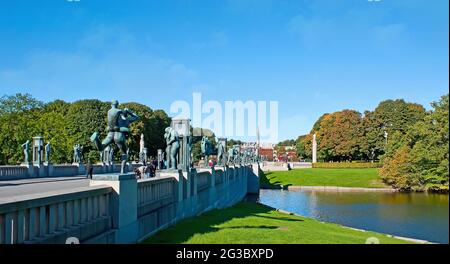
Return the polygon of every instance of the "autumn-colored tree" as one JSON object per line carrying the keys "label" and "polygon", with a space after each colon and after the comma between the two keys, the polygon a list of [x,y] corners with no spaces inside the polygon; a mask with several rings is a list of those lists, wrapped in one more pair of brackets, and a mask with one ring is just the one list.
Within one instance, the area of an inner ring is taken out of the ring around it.
{"label": "autumn-colored tree", "polygon": [[352,110],[344,110],[342,111],[336,112],[322,116],[319,125],[318,123],[319,130],[310,132],[311,138],[314,133],[316,133],[318,143],[318,154],[320,159],[337,161],[350,160],[357,158],[359,155],[359,147],[361,138],[363,134],[362,123],[362,118],[359,112]]}

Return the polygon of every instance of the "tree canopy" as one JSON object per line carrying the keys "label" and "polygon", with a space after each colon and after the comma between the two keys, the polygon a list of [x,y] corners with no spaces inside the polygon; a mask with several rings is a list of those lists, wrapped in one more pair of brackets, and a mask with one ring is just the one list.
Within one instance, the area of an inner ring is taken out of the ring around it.
{"label": "tree canopy", "polygon": [[380,170],[380,174],[386,183],[403,190],[426,190],[448,192],[449,172],[449,98],[448,93],[438,101],[431,103],[432,110],[427,112],[422,105],[406,102],[402,99],[381,101],[373,111],[365,111],[363,115],[354,110],[344,110],[332,113],[323,114],[315,123],[309,134],[300,136],[296,139],[297,153],[299,157],[312,158],[312,138],[315,133],[318,144],[318,159],[324,161],[350,161],[356,159],[369,161],[380,160],[383,166]]}
{"label": "tree canopy", "polygon": [[[71,103],[60,100],[44,103],[35,99],[30,94],[18,94],[9,96],[5,96],[0,99],[0,142],[2,146],[0,153],[0,164],[17,164],[23,161],[23,153],[20,145],[34,136],[43,136],[46,142],[52,142],[52,161],[56,163],[68,163],[72,162],[73,144],[83,144],[83,156],[94,161],[99,160],[99,154],[90,141],[90,137],[94,131],[98,131],[102,137],[106,135],[107,112],[110,108],[110,102],[104,102],[93,99],[81,100]],[[146,146],[149,154],[155,156],[158,148],[164,149],[165,143],[163,136],[165,127],[170,126],[170,119],[162,109],[153,111],[150,107],[137,103],[132,102],[123,104],[119,107],[128,108],[136,113],[142,118],[130,125],[131,133],[128,143],[132,153],[139,151],[140,133],[144,134]]]}

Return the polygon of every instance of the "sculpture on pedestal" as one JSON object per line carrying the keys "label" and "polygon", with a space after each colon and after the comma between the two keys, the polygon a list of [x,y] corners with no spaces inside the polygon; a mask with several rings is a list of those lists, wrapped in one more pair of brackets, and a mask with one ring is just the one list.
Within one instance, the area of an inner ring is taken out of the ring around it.
{"label": "sculpture on pedestal", "polygon": [[236,146],[231,147],[228,151],[228,164],[233,163],[233,164],[237,162],[238,160],[238,150]]}
{"label": "sculpture on pedestal", "polygon": [[23,144],[21,145],[24,153],[24,163],[26,163],[26,165],[29,161],[29,145],[30,141],[28,140]]}
{"label": "sculpture on pedestal", "polygon": [[139,162],[143,163],[145,166],[146,162],[146,157],[147,159],[145,144],[144,138],[144,134],[141,134],[140,141],[139,159]]}
{"label": "sculpture on pedestal", "polygon": [[169,168],[175,170],[177,169],[177,157],[180,146],[179,140],[179,136],[177,132],[177,131],[170,127],[165,128],[165,133],[166,145],[167,145],[166,149],[167,157],[167,168]]}
{"label": "sculpture on pedestal", "polygon": [[49,163],[50,161],[51,148],[51,144],[49,141],[45,146],[45,162]]}
{"label": "sculpture on pedestal", "polygon": [[82,154],[83,146],[79,145],[81,144],[76,144],[75,146],[74,144],[73,151],[74,149],[73,162],[76,163],[81,163],[82,161]]}
{"label": "sculpture on pedestal", "polygon": [[121,173],[124,173],[125,165],[128,158],[127,152],[128,148],[126,143],[126,139],[130,133],[129,124],[139,119],[139,116],[134,113],[130,110],[126,108],[122,110],[118,108],[118,101],[116,100],[111,103],[111,108],[108,112],[107,117],[107,135],[105,139],[101,142],[100,141],[98,132],[94,132],[90,139],[95,145],[98,150],[101,151],[114,142],[117,145],[121,152]]}
{"label": "sculpture on pedestal", "polygon": [[226,141],[220,140],[219,139],[217,146],[217,159],[218,165],[222,166],[226,165],[225,156]]}
{"label": "sculpture on pedestal", "polygon": [[213,147],[211,142],[207,136],[203,136],[202,138],[201,145],[201,151],[202,153],[205,157],[205,167],[208,167],[209,163],[209,156],[213,154]]}

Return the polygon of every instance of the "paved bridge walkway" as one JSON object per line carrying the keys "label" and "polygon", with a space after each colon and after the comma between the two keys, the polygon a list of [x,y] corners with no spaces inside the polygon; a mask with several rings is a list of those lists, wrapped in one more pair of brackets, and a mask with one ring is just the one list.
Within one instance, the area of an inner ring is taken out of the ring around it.
{"label": "paved bridge walkway", "polygon": [[62,177],[44,178],[26,179],[18,180],[0,181],[0,198],[7,198],[15,196],[32,194],[51,191],[55,191],[65,189],[75,188],[80,187],[89,186],[89,182],[86,178],[81,176],[77,177],[71,176],[73,177]]}

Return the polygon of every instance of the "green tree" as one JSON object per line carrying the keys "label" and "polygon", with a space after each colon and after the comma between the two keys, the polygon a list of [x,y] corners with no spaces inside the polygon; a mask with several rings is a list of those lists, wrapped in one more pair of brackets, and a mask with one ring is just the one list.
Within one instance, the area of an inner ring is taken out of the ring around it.
{"label": "green tree", "polygon": [[23,152],[21,146],[24,142],[31,139],[35,134],[40,111],[43,105],[43,102],[36,100],[28,94],[21,94],[20,93],[10,96],[3,96],[0,100],[0,142],[1,146],[0,157],[0,164],[17,164],[23,161]]}
{"label": "green tree", "polygon": [[305,139],[306,139],[307,135],[300,135],[295,141],[297,156],[300,158],[307,159],[311,158],[310,151],[307,150],[308,145]]}
{"label": "green tree", "polygon": [[[378,159],[386,153],[388,156],[392,156],[399,147],[403,145],[400,142],[411,126],[424,118],[426,114],[424,107],[418,104],[405,102],[402,98],[395,100],[386,100],[379,103],[379,104],[373,112],[366,111],[363,119],[364,135],[364,139],[361,145],[361,151],[367,158],[371,158],[372,150],[374,154],[374,159]],[[388,134],[388,145],[386,145],[385,132]]]}
{"label": "green tree", "polygon": [[[432,103],[433,110],[422,119],[418,121],[406,131],[403,136],[399,131],[395,135],[395,145],[389,144],[391,147],[386,155],[383,166],[380,170],[380,173],[386,182],[398,188],[408,190],[428,190],[433,191],[448,192],[449,180],[449,99],[447,94],[437,102]],[[391,155],[387,154],[394,153]]]}
{"label": "green tree", "polygon": [[91,143],[90,138],[93,132],[98,131],[101,136],[106,136],[107,116],[107,112],[110,108],[110,103],[94,99],[88,99],[86,100],[80,100],[70,104],[66,116],[66,127],[68,131],[67,145],[69,145],[71,150],[73,145],[80,144],[83,146],[83,154],[84,158],[90,157],[91,158],[96,157],[93,161],[99,160],[99,154],[94,145]]}

